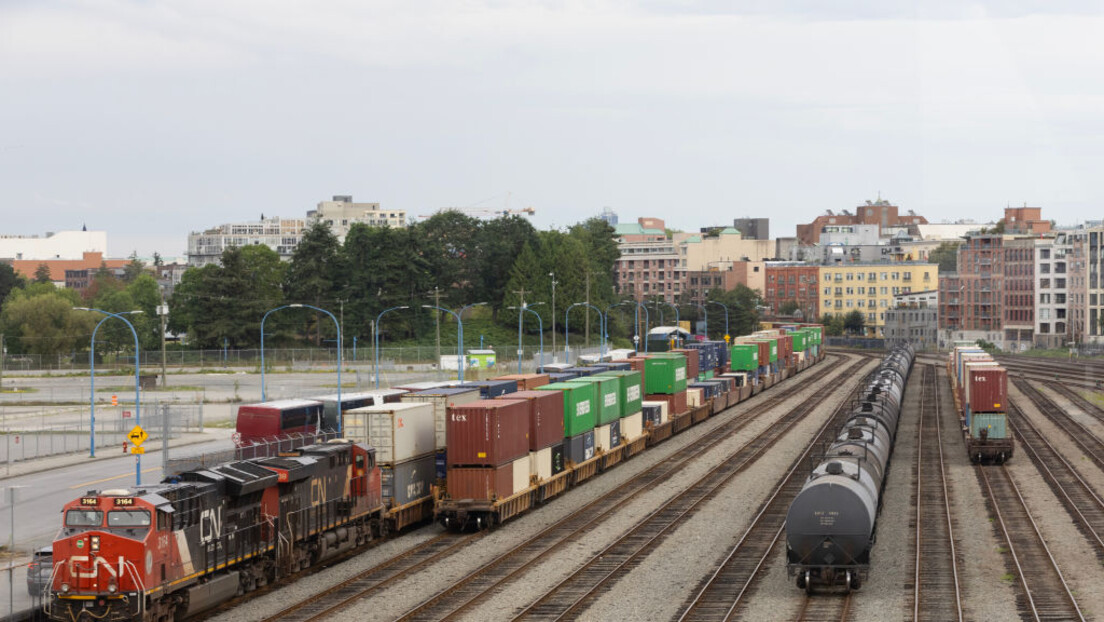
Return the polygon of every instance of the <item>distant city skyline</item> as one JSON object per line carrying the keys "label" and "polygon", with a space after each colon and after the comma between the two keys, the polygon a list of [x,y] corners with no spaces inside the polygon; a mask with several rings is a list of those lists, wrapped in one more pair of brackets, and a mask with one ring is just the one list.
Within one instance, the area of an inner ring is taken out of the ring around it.
{"label": "distant city skyline", "polygon": [[0,201],[7,233],[34,234],[87,227],[109,231],[110,255],[182,255],[190,231],[264,215],[297,216],[334,194],[348,194],[417,216],[447,206],[533,207],[535,227],[566,226],[611,208],[625,219],[653,215],[686,230],[743,217],[770,217],[772,236],[785,236],[826,209],[843,210],[880,196],[933,221],[998,218],[1004,206],[1028,203],[1063,225],[1101,216],[1104,155],[1098,148],[1100,93],[1092,77],[1104,71],[1104,49],[1095,43],[1104,21],[1097,2],[892,2],[839,8],[800,0],[784,3],[681,1],[511,4],[432,2],[229,3],[19,0],[0,5],[0,85],[5,89],[0,116],[9,121],[0,144]]}

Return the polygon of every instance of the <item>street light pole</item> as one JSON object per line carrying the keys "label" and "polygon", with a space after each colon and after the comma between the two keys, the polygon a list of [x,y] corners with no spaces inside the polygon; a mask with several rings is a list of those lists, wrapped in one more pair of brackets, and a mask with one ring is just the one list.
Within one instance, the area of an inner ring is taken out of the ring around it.
{"label": "street light pole", "polygon": [[421,305],[422,308],[433,309],[449,313],[455,317],[458,323],[457,360],[458,358],[458,379],[462,384],[464,380],[464,359],[462,350],[463,336],[462,321],[459,314],[448,309],[433,305]]}
{"label": "street light pole", "polygon": [[164,300],[164,293],[162,290],[161,295],[161,304],[157,306],[156,311],[161,320],[161,387],[167,387],[166,362],[166,326],[169,309]]}
{"label": "street light pole", "polygon": [[[598,313],[600,321],[600,330],[604,335],[606,331],[605,318],[600,309],[588,302],[579,302],[571,304],[565,311],[565,352],[566,362],[570,364],[569,333],[569,314],[571,309],[577,306],[586,306],[588,311],[587,315],[589,318],[589,310],[593,309]],[[602,340],[600,350],[600,357],[604,357],[605,351],[605,341]]]}
{"label": "street light pole", "polygon": [[[540,343],[539,356],[539,365],[543,368],[543,322],[541,316],[531,308],[543,304],[543,302],[539,302],[537,303],[532,303],[522,307],[512,306],[506,308],[511,310],[518,309],[520,315],[524,310],[534,314],[538,319]],[[521,338],[521,334],[519,331],[519,353],[522,349]],[[520,356],[519,357],[519,374],[521,373]]]}
{"label": "street light pole", "polygon": [[397,306],[383,310],[377,317],[373,327],[375,358],[375,387],[378,389],[380,385],[379,342],[381,321],[384,314],[390,311],[395,310],[409,309],[409,306]]}
{"label": "street light pole", "polygon": [[[548,275],[552,277],[552,362],[555,362],[555,273],[551,271]],[[0,372],[0,378],[3,378],[2,372]],[[545,365],[542,361],[541,366]],[[543,333],[541,337],[543,338]]]}
{"label": "street light pole", "polygon": [[707,301],[706,305],[707,304],[716,304],[721,306],[725,311],[725,335],[730,337],[729,326],[729,311],[727,305],[718,301]]}
{"label": "street light pole", "polygon": [[274,308],[266,312],[262,318],[260,330],[260,334],[262,402],[266,400],[264,346],[264,325],[267,318],[271,313],[287,308],[308,308],[328,315],[334,323],[337,333],[337,411],[338,431],[339,435],[343,428],[341,400],[342,378],[342,350],[343,346],[341,325],[336,316],[329,311],[309,304],[295,303]]}
{"label": "street light pole", "polygon": [[[95,356],[95,343],[96,335],[100,326],[112,316],[104,316],[97,324],[92,333],[90,360],[90,457],[95,457]],[[120,312],[119,315],[132,314],[141,314],[142,310],[134,310],[132,311]]]}
{"label": "street light pole", "polygon": [[[130,329],[134,338],[135,356],[135,423],[140,428],[141,397],[140,399],[140,349],[138,335],[132,323],[120,314],[110,312],[94,308],[77,307],[73,310],[90,311],[95,312],[122,320]],[[141,486],[141,454],[135,454],[136,458],[136,486]],[[92,398],[94,401],[94,393]]]}

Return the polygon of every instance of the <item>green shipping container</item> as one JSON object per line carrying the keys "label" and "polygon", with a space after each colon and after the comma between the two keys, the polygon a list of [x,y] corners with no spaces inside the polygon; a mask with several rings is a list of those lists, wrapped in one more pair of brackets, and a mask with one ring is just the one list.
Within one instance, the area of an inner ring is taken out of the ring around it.
{"label": "green shipping container", "polygon": [[675,394],[685,391],[687,387],[687,378],[686,359],[681,355],[673,356],[656,356],[645,360],[645,394]]}
{"label": "green shipping container", "polygon": [[807,333],[803,331],[796,331],[792,333],[793,343],[793,348],[794,352],[804,352],[807,348]]}
{"label": "green shipping container", "polygon": [[971,434],[974,439],[979,439],[982,429],[988,429],[987,439],[1002,439],[1007,438],[1007,416],[1003,413],[979,413],[977,414],[971,414],[970,428]]}
{"label": "green shipping container", "polygon": [[595,386],[596,425],[601,426],[618,420],[622,415],[620,392],[620,380],[612,377],[596,375],[577,378],[565,382],[565,384],[590,384]]}
{"label": "green shipping container", "polygon": [[537,387],[536,390],[562,391],[564,395],[564,416],[565,438],[569,438],[592,430],[596,424],[596,411],[593,405],[593,397],[595,388],[591,385],[581,384],[553,383]]}
{"label": "green shipping container", "polygon": [[619,379],[620,385],[620,399],[622,412],[621,416],[626,417],[637,413],[642,410],[643,393],[641,385],[640,371],[611,371],[598,374],[598,376],[614,377]]}
{"label": "green shipping container", "polygon": [[733,344],[730,349],[730,363],[732,371],[755,371],[759,368],[758,355],[758,346],[754,344]]}

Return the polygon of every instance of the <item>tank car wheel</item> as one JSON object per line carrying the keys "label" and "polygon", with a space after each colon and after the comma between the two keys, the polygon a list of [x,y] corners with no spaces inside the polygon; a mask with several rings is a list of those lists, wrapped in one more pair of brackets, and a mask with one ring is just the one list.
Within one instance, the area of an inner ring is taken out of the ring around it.
{"label": "tank car wheel", "polygon": [[813,591],[811,577],[811,571],[807,569],[804,576],[805,584],[804,588],[806,593],[811,595]]}
{"label": "tank car wheel", "polygon": [[862,582],[859,574],[857,572],[850,577],[850,590],[860,590]]}
{"label": "tank car wheel", "polygon": [[845,586],[848,593],[853,590],[852,583],[853,579],[852,577],[852,573],[849,569],[845,574]]}

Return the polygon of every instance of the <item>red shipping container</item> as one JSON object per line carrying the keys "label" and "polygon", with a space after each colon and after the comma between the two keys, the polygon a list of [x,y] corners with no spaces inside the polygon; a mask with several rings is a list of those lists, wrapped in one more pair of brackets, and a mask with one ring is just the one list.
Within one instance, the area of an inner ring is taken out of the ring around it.
{"label": "red shipping container", "polygon": [[528,455],[529,449],[529,406],[526,400],[493,399],[477,401],[449,407],[447,413],[447,457],[449,466],[499,466]]}
{"label": "red shipping container", "polygon": [[689,411],[686,391],[682,391],[674,394],[646,394],[644,400],[647,401],[665,401],[668,405],[668,416],[671,417],[687,413]]}
{"label": "red shipping container", "polygon": [[788,363],[792,361],[793,353],[793,340],[792,335],[785,334],[779,337],[779,351],[778,353],[779,359]]}
{"label": "red shipping container", "polygon": [[499,400],[526,400],[529,405],[529,451],[537,451],[563,442],[565,433],[564,426],[564,394],[560,391],[519,391],[495,398]]}
{"label": "red shipping container", "polygon": [[449,467],[447,471],[446,485],[449,497],[455,500],[460,499],[491,500],[509,497],[513,490],[513,463],[508,463],[498,467]]}
{"label": "red shipping container", "polygon": [[697,379],[700,371],[700,351],[695,349],[673,349],[672,352],[681,353],[687,358],[687,379]]}
{"label": "red shipping container", "polygon": [[517,382],[518,387],[518,391],[524,391],[534,389],[540,386],[546,385],[550,383],[550,378],[548,374],[514,374],[497,377],[493,380],[513,380]]}
{"label": "red shipping container", "polygon": [[970,411],[974,413],[1005,412],[1007,408],[1007,371],[1003,368],[983,368],[970,370],[968,376],[970,386],[968,391],[970,403],[969,405]]}

